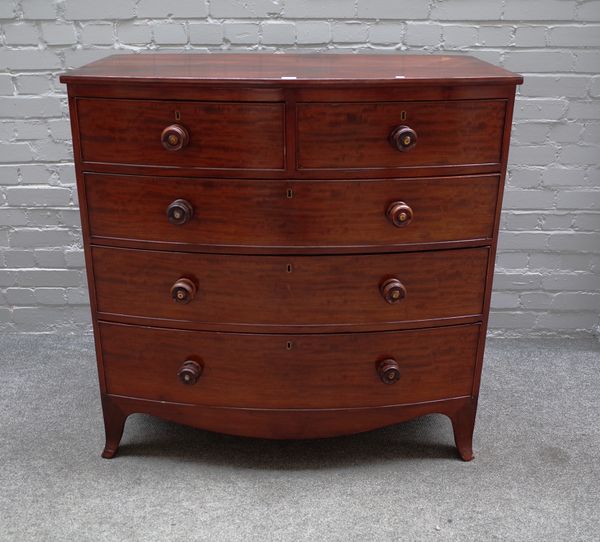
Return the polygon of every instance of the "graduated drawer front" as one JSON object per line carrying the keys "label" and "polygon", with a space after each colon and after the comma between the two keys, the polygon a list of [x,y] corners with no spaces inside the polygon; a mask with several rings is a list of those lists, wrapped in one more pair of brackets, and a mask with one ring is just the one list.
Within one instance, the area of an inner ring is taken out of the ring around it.
{"label": "graduated drawer front", "polygon": [[[231,247],[370,247],[492,238],[499,179],[497,175],[424,179],[356,181],[295,181],[213,180],[85,174],[85,186],[92,239],[99,243],[113,239],[171,243],[180,247],[197,245]],[[178,199],[184,199],[193,210],[188,222],[178,225],[168,222],[167,211],[168,206]],[[404,202],[412,210],[412,218],[396,227],[387,212],[396,202]]]}
{"label": "graduated drawer front", "polygon": [[[198,324],[227,324],[277,326],[313,326],[376,325],[481,314],[487,266],[488,248],[481,248],[375,255],[314,256],[258,256],[182,253],[102,247],[95,246],[92,250],[97,303],[97,309],[105,319],[109,314],[192,322]],[[186,305],[172,300],[171,287],[183,277],[197,286],[196,296]],[[406,290],[406,298],[392,305],[385,300],[379,287],[390,277],[399,280]]]}
{"label": "graduated drawer front", "polygon": [[[413,331],[322,335],[316,334],[287,336],[283,335],[220,333],[157,329],[100,322],[100,333],[107,393],[155,400],[204,405],[265,408],[346,408],[411,403],[471,395],[480,325],[456,326]],[[378,361],[392,358],[398,362],[400,377],[395,384],[384,384],[377,373]],[[184,361],[192,359],[202,367],[202,374],[194,385],[185,384],[176,376]]]}
{"label": "graduated drawer front", "polygon": [[[366,103],[300,103],[297,107],[297,164],[300,169],[362,169],[499,164],[501,160],[502,141],[506,106],[506,100],[461,100],[455,101],[441,101]],[[403,152],[390,145],[389,137],[393,130],[400,125],[408,126],[417,133],[416,147]]]}
{"label": "graduated drawer front", "polygon": [[[284,105],[280,103],[236,103],[77,98],[77,109],[82,161],[89,162],[135,165],[235,169],[282,169],[284,165]],[[189,144],[180,150],[166,150],[161,143],[161,135],[164,129],[174,124],[182,126],[189,132]]]}

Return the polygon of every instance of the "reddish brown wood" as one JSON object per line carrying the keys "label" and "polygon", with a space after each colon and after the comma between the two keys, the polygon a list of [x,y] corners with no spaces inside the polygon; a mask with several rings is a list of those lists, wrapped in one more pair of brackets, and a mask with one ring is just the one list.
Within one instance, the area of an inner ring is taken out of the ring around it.
{"label": "reddish brown wood", "polygon": [[[74,151],[106,433],[105,458],[115,455],[127,415],[139,411],[206,429],[235,434],[273,438],[325,437],[368,430],[433,412],[444,413],[452,419],[457,447],[463,460],[472,459],[472,443],[515,90],[522,77],[469,57],[390,55],[149,55],[115,56],[66,74],[74,140]],[[391,305],[382,297],[381,284],[390,279],[399,280],[407,295]],[[179,281],[189,304],[178,304],[171,299],[171,287]],[[390,145],[390,134],[400,126],[408,126],[414,133],[397,131]],[[161,138],[179,148],[174,151],[163,149]],[[116,322],[161,326],[152,328]]]}
{"label": "reddish brown wood", "polygon": [[[284,106],[280,103],[228,103],[145,100],[115,100],[78,98],[77,105],[82,161],[121,164],[141,164],[157,166],[239,169],[284,169]],[[163,148],[162,135],[167,127],[167,133],[174,135],[172,122],[179,118],[179,130],[189,133],[189,143],[175,153]]]}
{"label": "reddish brown wood", "polygon": [[[457,240],[488,239],[492,237],[499,179],[496,175],[451,178],[357,181],[281,181],[172,179],[90,174],[85,174],[85,182],[92,236],[95,243],[114,244],[116,240],[169,243],[175,250],[194,250],[215,251],[218,246],[227,251],[247,251],[252,247],[295,247],[296,251],[312,247],[345,252],[352,248],[362,252],[369,248],[406,246],[417,243],[434,243]],[[169,223],[164,211],[173,201],[184,199],[194,210],[194,216],[184,226],[176,227]],[[390,221],[395,211],[412,213],[412,220],[406,219],[404,228],[396,228]],[[402,202],[411,208],[395,207]]]}
{"label": "reddish brown wood", "polygon": [[[335,168],[350,169],[367,169],[480,164],[495,164],[499,169],[506,104],[505,100],[479,100],[473,101],[375,103],[344,103],[334,104],[304,103],[298,105],[298,167],[302,169]],[[389,141],[390,135],[404,116],[412,129],[419,134],[418,144],[409,143],[406,148],[411,152],[399,152]]]}
{"label": "reddish brown wood", "polygon": [[[341,334],[299,334],[292,335],[195,332],[123,325],[103,322],[101,326],[101,339],[109,394],[202,405],[253,408],[347,408],[414,403],[469,395],[472,381],[479,330],[479,325],[455,326],[408,331]],[[202,359],[203,365],[202,375],[195,386],[183,385],[177,375],[183,362],[189,359]],[[394,386],[385,385],[380,379],[377,363],[386,358],[395,358],[402,377]]]}
{"label": "reddish brown wood", "polygon": [[[379,325],[392,322],[400,326],[402,322],[481,314],[488,253],[487,248],[380,255],[300,256],[250,256],[162,252],[93,247],[93,264],[96,271],[96,293],[97,307],[104,319],[127,315],[145,317],[154,325],[165,319],[192,322],[201,329],[204,324],[233,324],[244,325],[261,324],[275,329],[301,328],[326,329],[328,325],[347,326],[360,325],[368,329],[376,329]],[[197,285],[198,293],[193,301],[186,304],[174,303],[170,298],[171,286],[183,276]],[[381,282],[396,276],[407,292],[405,300],[392,304],[386,302],[380,291]],[[123,280],[124,275],[136,280]]]}

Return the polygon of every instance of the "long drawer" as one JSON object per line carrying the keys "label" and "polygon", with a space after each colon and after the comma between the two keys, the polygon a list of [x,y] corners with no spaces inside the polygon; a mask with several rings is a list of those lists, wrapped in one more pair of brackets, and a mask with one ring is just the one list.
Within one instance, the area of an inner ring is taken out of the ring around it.
{"label": "long drawer", "polygon": [[217,333],[159,329],[100,322],[100,337],[107,389],[110,394],[164,401],[204,405],[265,408],[337,408],[375,406],[421,402],[471,395],[480,325],[455,326],[415,331],[320,335],[316,334],[286,336],[262,334]]}
{"label": "long drawer", "polygon": [[498,175],[396,180],[331,181],[217,180],[86,174],[84,178],[91,234],[94,242],[109,243],[113,240],[169,243],[181,249],[197,246],[294,248],[319,247],[378,247],[465,240],[488,239],[492,237],[499,180]]}
{"label": "long drawer", "polygon": [[501,160],[502,140],[506,106],[506,100],[458,100],[454,101],[429,101],[362,103],[302,103],[297,106],[298,168],[303,169],[344,169],[405,168],[486,164],[499,164]]}
{"label": "long drawer", "polygon": [[95,246],[92,250],[97,309],[105,319],[111,314],[206,324],[227,324],[277,326],[335,326],[378,325],[477,315],[481,315],[487,267],[488,248],[480,248],[392,254],[323,256],[260,256],[183,253],[125,249]]}
{"label": "long drawer", "polygon": [[[82,161],[116,164],[198,168],[243,169],[282,169],[284,165],[284,104],[277,103],[169,101],[77,98],[77,108]],[[172,149],[168,146],[169,137],[174,137]],[[167,149],[162,143],[166,137]]]}

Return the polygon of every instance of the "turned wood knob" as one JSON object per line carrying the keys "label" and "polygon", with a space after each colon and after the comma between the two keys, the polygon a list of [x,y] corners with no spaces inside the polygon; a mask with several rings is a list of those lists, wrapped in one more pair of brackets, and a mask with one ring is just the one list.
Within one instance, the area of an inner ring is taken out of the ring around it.
{"label": "turned wood knob", "polygon": [[383,282],[380,286],[380,290],[381,294],[386,301],[391,304],[397,303],[406,297],[407,293],[406,289],[402,283],[396,278],[389,278]]}
{"label": "turned wood knob", "polygon": [[378,362],[377,366],[377,370],[379,377],[383,383],[388,384],[393,384],[397,382],[400,378],[400,371],[398,363],[394,359],[390,358]]}
{"label": "turned wood knob", "polygon": [[194,209],[190,203],[183,199],[177,199],[170,204],[167,208],[167,215],[169,223],[176,225],[183,225],[190,221],[194,213]]}
{"label": "turned wood knob", "polygon": [[417,140],[417,134],[414,130],[407,126],[402,125],[393,129],[390,135],[390,142],[397,150],[405,152],[415,147]]}
{"label": "turned wood knob", "polygon": [[191,360],[186,360],[182,365],[176,374],[181,382],[186,385],[193,385],[197,382],[203,371],[203,368],[201,364],[195,361]]}
{"label": "turned wood knob", "polygon": [[197,288],[194,282],[187,278],[182,278],[175,282],[171,288],[171,295],[174,301],[181,304],[186,304],[193,300],[197,292]]}
{"label": "turned wood knob", "polygon": [[189,135],[187,130],[182,125],[174,124],[165,128],[162,132],[161,137],[161,141],[164,148],[169,151],[176,151],[185,147],[189,141]]}
{"label": "turned wood knob", "polygon": [[410,206],[401,201],[397,201],[390,204],[386,212],[387,217],[393,225],[397,227],[401,227],[405,226],[409,224],[413,218],[413,212]]}

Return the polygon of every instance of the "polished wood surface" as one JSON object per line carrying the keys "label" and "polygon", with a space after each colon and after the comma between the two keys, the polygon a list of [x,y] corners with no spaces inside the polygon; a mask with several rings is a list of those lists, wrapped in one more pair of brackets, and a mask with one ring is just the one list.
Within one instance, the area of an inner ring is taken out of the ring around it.
{"label": "polished wood surface", "polygon": [[61,76],[68,85],[76,173],[106,436],[104,458],[116,455],[127,416],[138,411],[205,429],[263,438],[314,438],[361,432],[436,412],[450,417],[460,458],[473,459],[472,440],[481,375],[515,91],[522,77],[466,56],[400,55],[147,54],[112,56]]}
{"label": "polished wood surface", "polygon": [[[77,103],[82,161],[121,164],[142,164],[158,166],[239,169],[284,169],[284,143],[283,138],[284,104],[247,103],[180,102],[153,100],[113,100],[80,98]],[[179,130],[186,129],[185,145],[173,144],[173,150],[164,149],[163,142],[165,128],[174,133],[173,123],[177,119]]]}
{"label": "polished wood surface", "polygon": [[[246,250],[250,247],[325,247],[341,249],[409,245],[417,243],[491,239],[499,180],[497,175],[410,180],[332,181],[216,180],[180,178],[138,177],[115,175],[85,174],[85,181],[91,233],[95,243],[110,244],[115,240],[171,243],[177,250],[207,250],[219,246],[229,249]],[[182,200],[193,209],[193,215],[180,226],[172,224],[166,212],[173,202]],[[393,217],[387,215],[390,205],[400,200],[410,207],[412,218],[401,228],[395,227]]]}
{"label": "polished wood surface", "polygon": [[398,54],[393,55],[287,54],[256,53],[250,54],[195,54],[191,53],[118,55],[110,56],[61,75],[61,83],[100,83],[117,85],[121,82],[133,84],[161,83],[165,85],[180,84],[213,84],[224,83],[228,85],[274,84],[287,86],[304,85],[328,85],[345,84],[355,86],[378,84],[392,84],[396,86],[422,84],[449,85],[488,84],[518,84],[522,82],[522,77],[472,57],[461,55],[420,55]]}
{"label": "polished wood surface", "polygon": [[[100,327],[108,393],[154,400],[213,406],[265,408],[354,408],[412,403],[466,396],[470,394],[480,325],[456,326],[412,331],[340,334],[273,335],[198,332],[130,326],[102,322]],[[388,358],[395,358],[401,375],[393,386],[383,383],[378,372],[378,363]],[[202,372],[194,385],[183,384],[178,376],[181,365],[189,360],[202,364]]]}
{"label": "polished wood surface", "polygon": [[[195,323],[199,329],[204,324],[262,325],[275,328],[296,327],[360,326],[375,328],[380,324],[409,322],[481,314],[487,268],[488,248],[378,255],[300,256],[259,256],[183,253],[98,247],[92,247],[93,263],[96,274],[96,304],[104,318],[128,315],[158,320],[168,319]],[[182,279],[193,282],[198,289],[193,299],[179,304],[171,298],[172,286]],[[399,303],[388,303],[380,289],[389,278],[399,280],[407,293]]]}
{"label": "polished wood surface", "polygon": [[[478,100],[469,101],[374,103],[298,104],[298,168],[303,169],[332,168],[411,168],[433,166],[499,164],[506,104],[503,100]],[[404,125],[418,134],[418,139],[408,143],[404,151],[400,151],[390,141],[399,125]]]}

